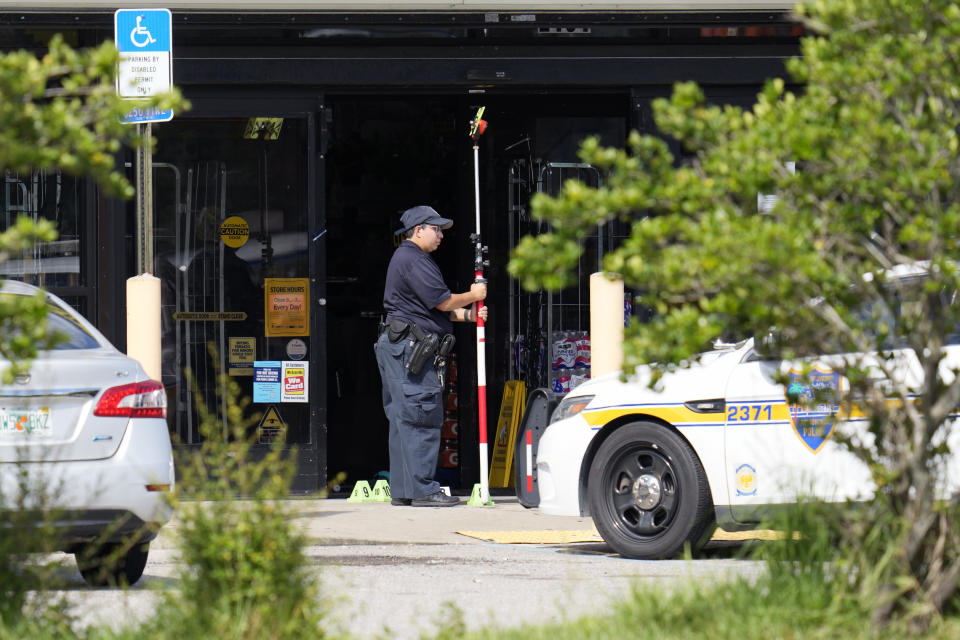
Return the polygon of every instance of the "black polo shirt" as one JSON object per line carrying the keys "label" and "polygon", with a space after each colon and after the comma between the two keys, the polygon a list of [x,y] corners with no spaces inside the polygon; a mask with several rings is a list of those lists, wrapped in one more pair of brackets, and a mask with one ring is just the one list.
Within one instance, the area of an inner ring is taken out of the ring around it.
{"label": "black polo shirt", "polygon": [[452,295],[443,279],[438,266],[430,256],[410,240],[405,240],[394,252],[387,269],[383,301],[388,320],[399,318],[416,324],[424,330],[441,334],[452,333],[452,325],[448,313],[437,310],[436,306]]}

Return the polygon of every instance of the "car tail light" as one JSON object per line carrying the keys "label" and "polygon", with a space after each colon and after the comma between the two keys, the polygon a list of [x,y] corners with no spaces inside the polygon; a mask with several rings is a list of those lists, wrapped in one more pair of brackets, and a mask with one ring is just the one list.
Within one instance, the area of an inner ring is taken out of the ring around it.
{"label": "car tail light", "polygon": [[132,383],[107,389],[102,395],[94,411],[94,416],[139,418],[142,417],[166,417],[167,400],[163,385],[159,381],[148,380],[142,382]]}

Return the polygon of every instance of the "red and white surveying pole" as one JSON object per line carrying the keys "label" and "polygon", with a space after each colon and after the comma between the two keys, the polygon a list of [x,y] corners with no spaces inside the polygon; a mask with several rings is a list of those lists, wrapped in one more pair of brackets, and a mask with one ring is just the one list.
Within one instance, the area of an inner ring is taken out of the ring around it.
{"label": "red and white surveying pole", "polygon": [[[479,313],[483,306],[483,301],[477,301],[476,306],[476,328],[478,403],[480,478],[480,504],[485,505],[490,504],[489,491],[489,482],[486,401],[485,350],[485,324]],[[475,245],[475,282],[486,282],[484,275],[484,266],[489,264],[484,255],[488,249],[481,244],[480,227],[480,208],[478,140],[485,130],[488,123],[481,118],[486,107],[480,107],[475,117],[470,124],[470,136],[473,141],[475,196],[475,211],[476,231],[471,236],[471,240]]]}

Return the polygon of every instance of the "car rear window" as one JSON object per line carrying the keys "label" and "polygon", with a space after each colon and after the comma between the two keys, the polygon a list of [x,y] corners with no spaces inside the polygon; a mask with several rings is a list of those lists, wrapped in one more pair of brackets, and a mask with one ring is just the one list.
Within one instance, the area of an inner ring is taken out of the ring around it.
{"label": "car rear window", "polygon": [[48,334],[57,335],[57,340],[52,349],[56,350],[68,350],[93,349],[101,346],[95,337],[90,333],[71,315],[65,310],[52,304],[48,306],[47,323]]}

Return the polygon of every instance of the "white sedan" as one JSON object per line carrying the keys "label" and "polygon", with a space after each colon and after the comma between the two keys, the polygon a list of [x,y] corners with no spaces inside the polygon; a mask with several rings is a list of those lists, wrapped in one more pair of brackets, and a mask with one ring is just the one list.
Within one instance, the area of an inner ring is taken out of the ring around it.
{"label": "white sedan", "polygon": [[[535,463],[540,509],[551,515],[591,515],[601,536],[617,552],[629,557],[660,558],[673,556],[689,544],[694,550],[708,538],[716,523],[728,531],[753,527],[776,505],[794,502],[800,494],[836,501],[866,497],[874,490],[868,469],[833,438],[837,429],[865,429],[865,418],[838,419],[838,405],[822,398],[843,395],[845,380],[825,366],[816,367],[807,379],[787,362],[760,360],[752,340],[724,346],[704,355],[696,365],[664,375],[660,392],[648,388],[650,370],[643,367],[626,383],[616,373],[588,381],[567,394],[554,411],[549,424],[540,439]],[[960,455],[954,455],[941,476],[943,494],[960,491]],[[947,346],[947,369],[960,363],[960,346]],[[954,429],[949,443],[953,451],[960,451],[960,428]],[[775,379],[787,374],[789,391]]]}
{"label": "white sedan", "polygon": [[[166,416],[166,393],[161,383],[150,379],[138,363],[117,350],[93,326],[58,297],[46,293],[48,330],[58,334],[61,341],[34,360],[28,374],[20,376],[11,384],[0,386],[0,510],[16,510],[21,514],[39,506],[55,522],[59,549],[75,554],[84,579],[91,585],[134,583],[141,577],[147,558],[149,543],[173,514],[166,497],[174,486],[174,466]],[[4,281],[0,296],[38,295],[36,287],[13,281]],[[8,365],[0,360],[0,371]]]}

